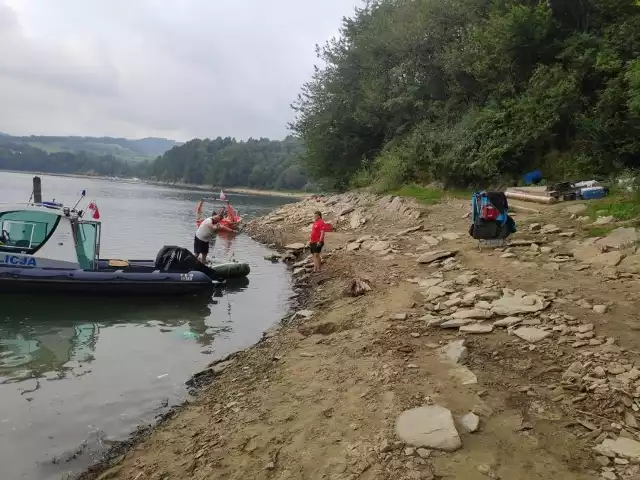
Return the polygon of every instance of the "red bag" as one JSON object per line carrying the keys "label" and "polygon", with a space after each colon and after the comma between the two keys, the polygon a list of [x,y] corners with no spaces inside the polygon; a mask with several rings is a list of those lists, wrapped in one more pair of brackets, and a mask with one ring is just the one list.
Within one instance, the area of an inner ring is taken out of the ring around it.
{"label": "red bag", "polygon": [[484,220],[497,220],[499,213],[497,209],[491,205],[486,205],[482,207],[481,214],[481,218]]}

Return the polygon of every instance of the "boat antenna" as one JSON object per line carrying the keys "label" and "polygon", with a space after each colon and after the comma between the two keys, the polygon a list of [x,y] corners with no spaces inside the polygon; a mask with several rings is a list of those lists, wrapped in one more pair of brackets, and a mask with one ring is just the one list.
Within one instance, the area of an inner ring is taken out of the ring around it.
{"label": "boat antenna", "polygon": [[86,194],[86,190],[82,190],[79,198],[76,203],[72,209],[72,211],[74,211],[80,202],[85,196]]}

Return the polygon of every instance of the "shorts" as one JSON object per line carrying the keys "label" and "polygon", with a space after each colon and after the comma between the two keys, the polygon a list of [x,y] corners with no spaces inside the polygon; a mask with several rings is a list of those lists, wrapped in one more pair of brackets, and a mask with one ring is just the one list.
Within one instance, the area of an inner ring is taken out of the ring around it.
{"label": "shorts", "polygon": [[195,236],[194,237],[194,252],[196,256],[200,254],[202,254],[206,257],[208,255],[209,251],[209,243],[201,240]]}
{"label": "shorts", "polygon": [[311,254],[312,253],[320,253],[322,250],[324,243],[322,242],[315,242],[309,244]]}

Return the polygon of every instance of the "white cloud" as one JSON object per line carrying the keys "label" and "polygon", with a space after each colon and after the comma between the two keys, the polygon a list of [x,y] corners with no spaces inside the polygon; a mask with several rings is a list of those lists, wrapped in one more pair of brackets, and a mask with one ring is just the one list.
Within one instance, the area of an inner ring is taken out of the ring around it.
{"label": "white cloud", "polygon": [[314,45],[325,41],[338,30],[342,16],[351,14],[359,0],[272,0],[184,0],[169,2],[162,0],[0,0],[0,131],[16,134],[143,136],[165,136],[183,140],[196,136],[281,137],[286,134],[286,122],[293,117],[289,105],[295,98],[303,82],[309,78],[315,61]]}

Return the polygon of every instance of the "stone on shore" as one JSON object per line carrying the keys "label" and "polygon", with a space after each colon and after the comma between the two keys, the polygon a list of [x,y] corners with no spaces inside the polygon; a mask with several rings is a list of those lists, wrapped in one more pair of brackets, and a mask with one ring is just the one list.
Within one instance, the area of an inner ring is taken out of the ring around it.
{"label": "stone on shore", "polygon": [[459,327],[473,323],[477,322],[476,321],[475,319],[453,319],[445,321],[441,324],[440,325],[441,328],[459,328]]}
{"label": "stone on shore", "polygon": [[462,310],[455,311],[451,316],[451,318],[456,319],[488,319],[493,315],[491,311],[482,309],[466,309]]}
{"label": "stone on shore", "polygon": [[639,240],[637,230],[632,227],[619,227],[610,232],[607,236],[596,241],[595,245],[602,247],[606,247],[618,249],[634,245]]}
{"label": "stone on shore", "polygon": [[492,332],[494,327],[490,324],[475,323],[473,324],[466,325],[459,327],[459,331],[463,333],[480,334],[487,334]]}
{"label": "stone on shore", "polygon": [[594,225],[606,225],[614,221],[616,217],[610,216],[602,216],[597,219],[593,224]]}
{"label": "stone on shore", "polygon": [[402,412],[396,421],[396,433],[400,439],[408,445],[451,452],[455,451],[462,447],[462,443],[455,425],[453,417],[449,410],[439,405],[430,405],[411,409]]}
{"label": "stone on shore", "polygon": [[441,250],[439,251],[427,252],[421,255],[416,261],[421,264],[427,264],[457,255],[455,251],[447,251]]}
{"label": "stone on shore", "polygon": [[547,331],[536,328],[530,327],[521,327],[513,331],[513,334],[522,339],[531,343],[534,343],[542,340],[548,337],[551,333]]}
{"label": "stone on shore", "polygon": [[598,255],[592,259],[591,263],[595,265],[606,267],[614,267],[620,264],[625,255],[620,252],[616,251],[612,251]]}
{"label": "stone on shore", "polygon": [[479,427],[480,419],[477,415],[472,412],[470,412],[460,418],[459,422],[462,429],[465,433],[472,433],[477,431]]}
{"label": "stone on shore", "polygon": [[311,310],[300,310],[295,313],[294,318],[299,318],[299,317],[307,319],[311,318],[314,314],[315,312]]}
{"label": "stone on shore", "polygon": [[492,312],[498,315],[510,316],[525,313],[533,313],[544,309],[545,307],[543,300],[540,296],[534,295],[526,295],[522,296],[510,295],[506,295],[492,302]]}
{"label": "stone on shore", "polygon": [[493,324],[494,327],[508,327],[516,324],[521,322],[522,320],[521,318],[513,316],[509,316],[511,317],[507,317],[494,321]]}
{"label": "stone on shore", "polygon": [[619,456],[640,461],[640,442],[628,438],[620,437],[616,440],[606,439],[600,444],[593,448],[599,454],[609,457]]}
{"label": "stone on shore", "polygon": [[440,349],[440,357],[445,360],[449,361],[456,364],[461,363],[465,361],[468,355],[468,350],[465,344],[465,339],[453,341],[448,344]]}
{"label": "stone on shore", "polygon": [[306,246],[304,243],[299,242],[295,243],[289,244],[285,246],[285,249],[294,251],[303,250]]}
{"label": "stone on shore", "polygon": [[390,249],[390,245],[389,242],[383,241],[379,241],[375,243],[370,247],[370,251],[375,252],[382,252]]}
{"label": "stone on shore", "polygon": [[454,378],[458,381],[463,385],[470,385],[478,383],[477,377],[470,369],[463,365],[459,365],[448,372],[450,376]]}
{"label": "stone on shore", "polygon": [[619,265],[618,268],[622,271],[629,273],[640,273],[640,254],[636,253],[637,254],[630,255],[624,258]]}

